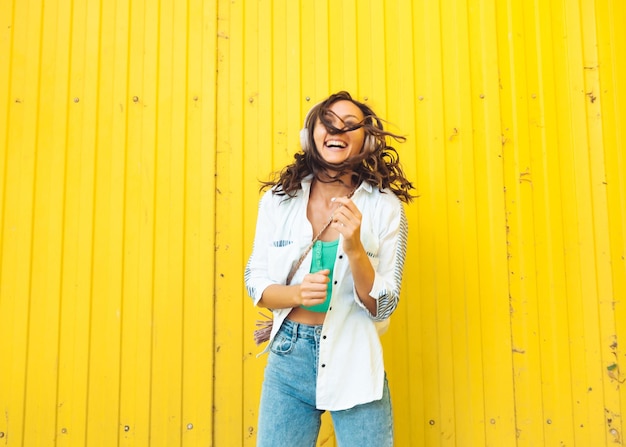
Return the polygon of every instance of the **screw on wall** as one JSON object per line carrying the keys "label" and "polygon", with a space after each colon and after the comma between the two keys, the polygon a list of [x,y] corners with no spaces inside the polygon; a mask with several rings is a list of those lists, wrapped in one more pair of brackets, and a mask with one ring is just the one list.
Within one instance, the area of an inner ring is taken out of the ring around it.
{"label": "screw on wall", "polygon": [[609,430],[609,434],[613,437],[613,442],[619,444],[621,444],[621,439],[620,434],[618,430],[614,428],[612,428]]}

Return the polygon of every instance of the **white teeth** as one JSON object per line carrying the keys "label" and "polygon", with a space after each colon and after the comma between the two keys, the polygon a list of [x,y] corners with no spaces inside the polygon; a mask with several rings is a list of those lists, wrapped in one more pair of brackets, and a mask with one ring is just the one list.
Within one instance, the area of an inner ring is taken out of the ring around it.
{"label": "white teeth", "polygon": [[347,145],[343,141],[337,140],[330,140],[326,142],[326,145],[329,146],[345,148]]}

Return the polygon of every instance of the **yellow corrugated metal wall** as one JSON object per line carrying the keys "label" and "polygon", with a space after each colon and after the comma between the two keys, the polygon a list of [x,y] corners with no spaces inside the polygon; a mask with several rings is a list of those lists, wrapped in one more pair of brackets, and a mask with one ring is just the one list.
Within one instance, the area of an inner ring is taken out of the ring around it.
{"label": "yellow corrugated metal wall", "polygon": [[[411,233],[402,300],[384,344],[395,415],[398,446],[521,446],[624,446],[626,405],[626,37],[626,4],[620,0],[503,1],[409,0],[159,0],[0,0],[0,444],[11,446],[253,446],[264,358],[259,358],[251,336],[257,314],[243,290],[243,268],[251,248],[260,179],[289,161],[296,148],[303,116],[311,105],[335,90],[346,89],[372,106],[409,140],[398,149],[421,197],[407,208]],[[334,446],[329,418],[325,418],[319,445]]]}

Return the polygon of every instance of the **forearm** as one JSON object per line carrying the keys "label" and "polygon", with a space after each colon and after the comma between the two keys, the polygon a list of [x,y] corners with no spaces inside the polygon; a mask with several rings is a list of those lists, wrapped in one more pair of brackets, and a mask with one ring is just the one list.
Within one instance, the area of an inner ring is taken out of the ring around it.
{"label": "forearm", "polygon": [[258,306],[271,309],[290,308],[300,305],[299,290],[299,285],[287,285],[275,284],[269,286],[264,290],[261,298],[258,304]]}
{"label": "forearm", "polygon": [[375,276],[375,272],[365,251],[362,249],[348,256],[354,283],[355,289],[360,300],[368,310],[372,316],[377,316],[377,300],[373,298],[369,295],[373,285]]}

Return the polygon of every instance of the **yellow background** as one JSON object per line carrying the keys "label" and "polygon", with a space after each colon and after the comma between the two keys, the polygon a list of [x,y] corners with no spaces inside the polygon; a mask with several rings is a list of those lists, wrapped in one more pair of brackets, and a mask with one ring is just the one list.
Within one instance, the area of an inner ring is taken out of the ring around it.
{"label": "yellow background", "polygon": [[[244,293],[243,270],[251,248],[261,179],[291,160],[304,114],[316,101],[345,88],[388,120],[390,129],[408,136],[398,148],[407,173],[421,197],[407,208],[411,233],[401,303],[383,340],[396,420],[397,446],[462,447],[612,446],[625,444],[626,390],[626,3],[621,0],[363,0],[0,0],[0,445],[32,447],[67,446],[253,446],[264,357],[257,359],[252,336],[257,313]],[[335,446],[329,419],[325,417],[319,445]]]}

